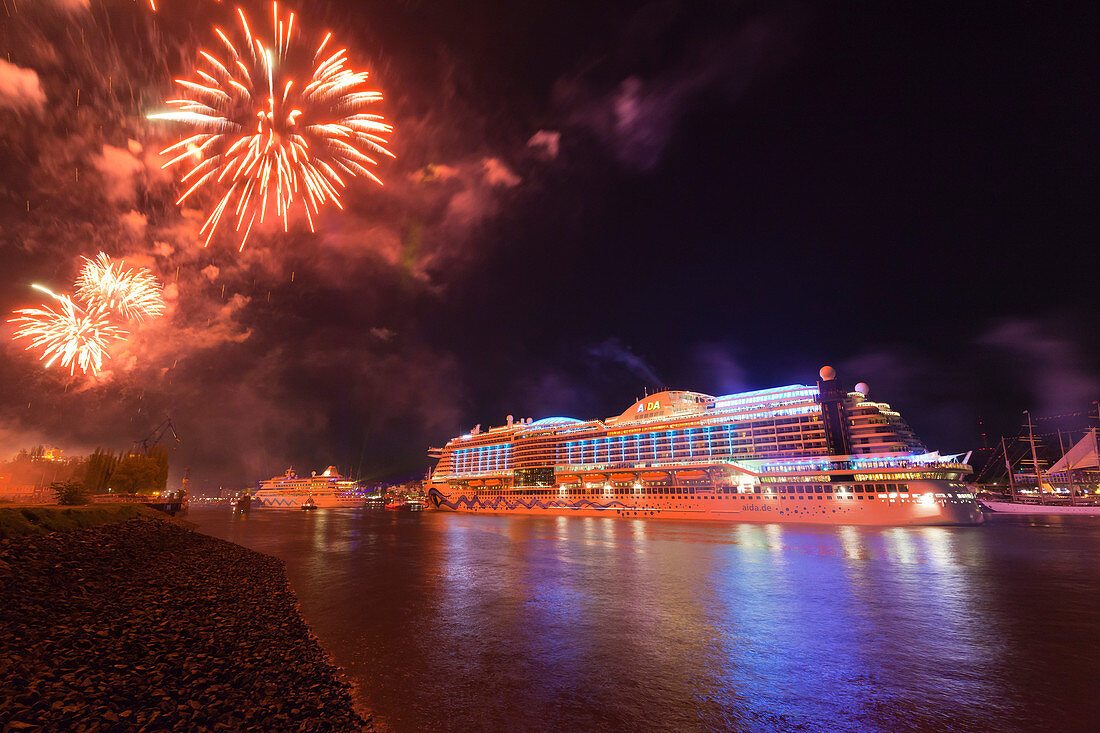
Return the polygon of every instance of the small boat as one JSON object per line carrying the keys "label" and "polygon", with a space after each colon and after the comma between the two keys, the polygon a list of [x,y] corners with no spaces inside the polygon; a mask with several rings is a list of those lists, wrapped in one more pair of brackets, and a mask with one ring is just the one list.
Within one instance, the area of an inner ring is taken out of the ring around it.
{"label": "small boat", "polygon": [[316,510],[318,507],[311,495],[301,506],[302,511]]}
{"label": "small boat", "polygon": [[249,509],[251,502],[251,495],[247,494],[243,494],[237,499],[235,507],[237,511],[244,512]]}
{"label": "small boat", "polygon": [[391,511],[423,511],[426,507],[425,503],[415,499],[409,499],[404,501],[398,500],[394,500],[386,504],[385,509]]}

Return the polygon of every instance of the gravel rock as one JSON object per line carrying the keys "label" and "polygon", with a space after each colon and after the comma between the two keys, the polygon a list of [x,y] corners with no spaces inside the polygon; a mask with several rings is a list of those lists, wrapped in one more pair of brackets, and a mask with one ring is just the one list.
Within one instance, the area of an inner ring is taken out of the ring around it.
{"label": "gravel rock", "polygon": [[164,522],[135,519],[124,523],[0,541],[0,642],[0,730],[297,730],[342,731],[371,730],[370,722],[353,708],[350,688],[303,621],[280,560]]}

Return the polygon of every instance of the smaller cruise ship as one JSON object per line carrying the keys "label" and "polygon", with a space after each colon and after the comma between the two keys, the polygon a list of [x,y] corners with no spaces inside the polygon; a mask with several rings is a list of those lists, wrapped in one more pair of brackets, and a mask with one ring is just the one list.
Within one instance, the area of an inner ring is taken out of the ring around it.
{"label": "smaller cruise ship", "polygon": [[253,495],[252,500],[256,506],[278,508],[290,508],[299,509],[310,500],[316,508],[337,507],[362,507],[368,502],[367,492],[360,487],[358,482],[342,476],[335,466],[330,466],[320,475],[315,471],[308,477],[299,477],[291,467],[281,476],[277,476],[262,482],[258,491]]}

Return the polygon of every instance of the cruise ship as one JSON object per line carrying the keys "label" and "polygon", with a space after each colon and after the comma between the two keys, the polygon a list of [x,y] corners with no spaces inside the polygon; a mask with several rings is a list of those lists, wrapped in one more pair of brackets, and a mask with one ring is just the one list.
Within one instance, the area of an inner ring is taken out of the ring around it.
{"label": "cruise ship", "polygon": [[361,507],[367,503],[367,496],[356,481],[344,478],[334,466],[329,466],[320,476],[314,471],[310,477],[298,477],[291,467],[284,474],[261,482],[260,487],[252,497],[252,501],[258,506],[278,508],[289,508],[300,509],[307,500],[312,498],[315,507]]}
{"label": "cruise ship", "polygon": [[815,385],[793,385],[716,397],[689,391],[665,391],[642,398],[619,415],[602,420],[553,417],[515,421],[510,415],[505,425],[482,431],[479,426],[429,453],[438,461],[427,482],[429,503],[435,509],[467,512],[726,520],[740,522],[881,525],[945,525],[981,523],[981,510],[962,480],[971,472],[968,457],[929,452],[898,413],[886,403],[871,401],[866,383],[845,390],[831,367],[823,367]]}

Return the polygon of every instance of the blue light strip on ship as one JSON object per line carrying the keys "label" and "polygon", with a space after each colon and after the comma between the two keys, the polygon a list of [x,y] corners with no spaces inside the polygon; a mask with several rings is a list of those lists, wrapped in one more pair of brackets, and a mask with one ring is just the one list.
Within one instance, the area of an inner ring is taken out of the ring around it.
{"label": "blue light strip on ship", "polygon": [[724,411],[753,404],[774,401],[796,399],[816,399],[820,396],[817,387],[811,387],[804,385],[787,385],[789,386],[723,396],[715,398],[714,405],[715,410]]}

